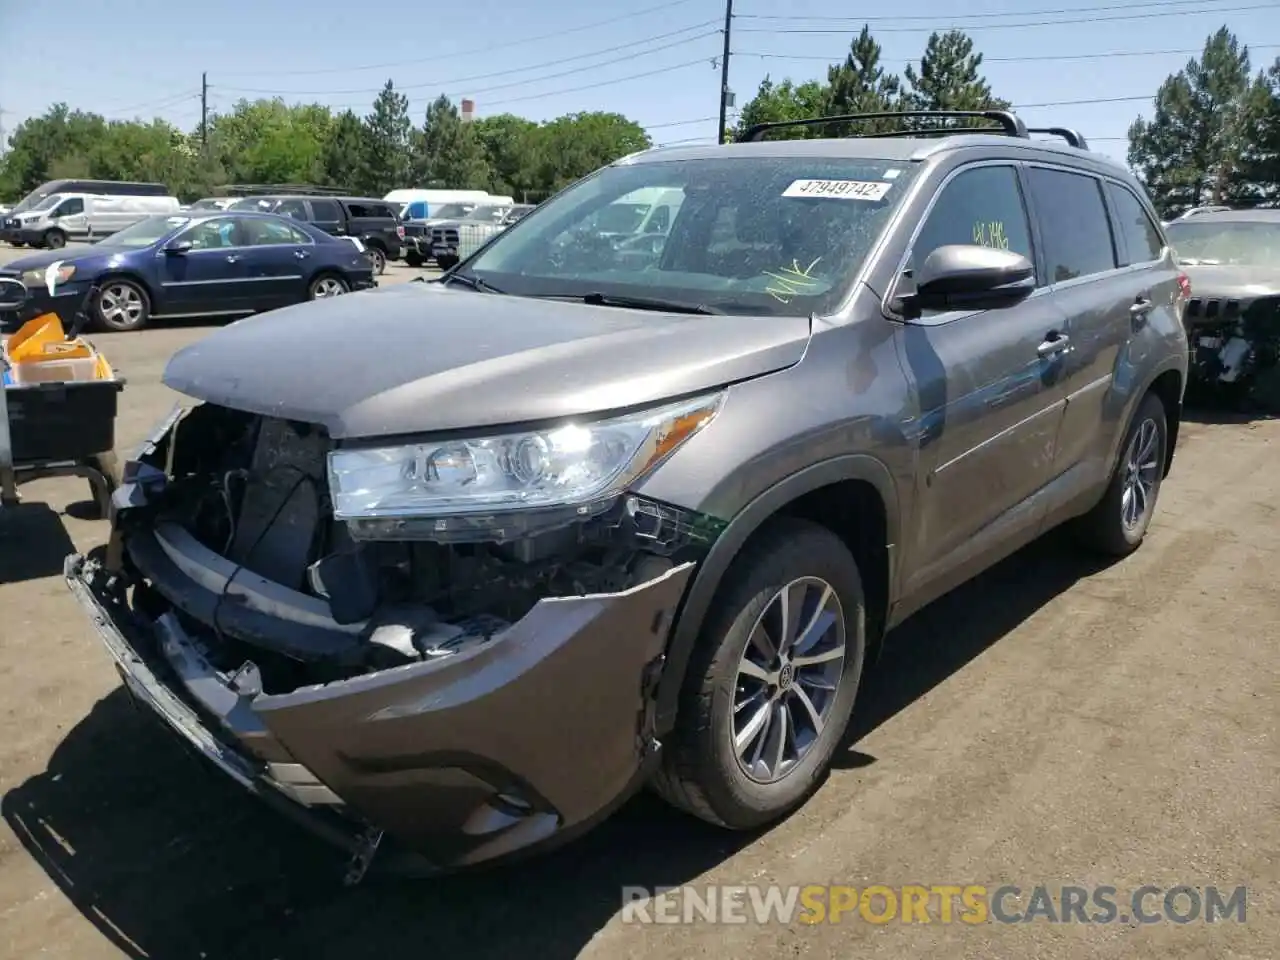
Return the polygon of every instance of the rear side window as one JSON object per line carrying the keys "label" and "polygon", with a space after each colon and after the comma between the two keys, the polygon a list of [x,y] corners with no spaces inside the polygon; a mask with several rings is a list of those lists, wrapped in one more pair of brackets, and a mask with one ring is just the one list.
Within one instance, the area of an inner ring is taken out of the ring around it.
{"label": "rear side window", "polygon": [[333,222],[342,220],[341,210],[336,201],[312,199],[311,204],[314,217],[318,221]]}
{"label": "rear side window", "polygon": [[296,199],[287,199],[281,201],[273,212],[277,214],[289,216],[301,220],[307,220],[308,216],[306,206],[303,200]]}
{"label": "rear side window", "polygon": [[1044,243],[1049,283],[1057,283],[1114,269],[1117,265],[1111,230],[1098,179],[1087,175],[1036,167],[1027,170],[1032,196]]}
{"label": "rear side window", "polygon": [[1118,184],[1109,182],[1107,187],[1116,211],[1120,232],[1121,265],[1146,263],[1160,259],[1164,245],[1160,232],[1141,203],[1131,190]]}
{"label": "rear side window", "polygon": [[385,204],[369,203],[349,203],[347,205],[350,216],[362,218],[387,218],[396,219],[397,215],[394,210]]}
{"label": "rear side window", "polygon": [[946,184],[929,214],[914,245],[910,265],[913,271],[918,269],[933,250],[941,246],[958,244],[994,247],[1018,253],[1034,263],[1028,220],[1015,170],[1012,166],[992,165],[964,170]]}

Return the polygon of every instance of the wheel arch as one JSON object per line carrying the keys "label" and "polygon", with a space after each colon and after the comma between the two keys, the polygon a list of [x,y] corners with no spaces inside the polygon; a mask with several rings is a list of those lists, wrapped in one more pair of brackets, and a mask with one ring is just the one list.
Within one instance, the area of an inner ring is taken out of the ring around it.
{"label": "wheel arch", "polygon": [[875,653],[893,595],[895,558],[900,521],[897,491],[890,471],[880,460],[866,454],[853,454],[822,461],[786,477],[751,500],[728,524],[703,560],[682,601],[666,651],[666,660],[657,691],[656,729],[659,736],[673,729],[688,666],[704,620],[734,560],[767,520],[781,515],[806,518],[831,530],[845,542],[859,564],[867,604],[869,656]]}

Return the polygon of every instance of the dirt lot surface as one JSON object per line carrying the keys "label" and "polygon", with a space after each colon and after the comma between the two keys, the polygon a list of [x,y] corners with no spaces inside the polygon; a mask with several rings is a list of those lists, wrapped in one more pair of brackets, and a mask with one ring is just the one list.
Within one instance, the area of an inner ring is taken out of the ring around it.
{"label": "dirt lot surface", "polygon": [[[1050,536],[904,625],[864,685],[850,741],[828,783],[800,813],[759,837],[725,835],[641,797],[588,837],[552,856],[495,874],[341,888],[341,860],[198,764],[154,720],[135,711],[59,575],[63,555],[102,543],[106,525],[84,519],[82,481],[47,481],[24,487],[25,505],[0,520],[0,792],[0,957],[151,958],[435,956],[627,957],[1164,958],[1280,958],[1280,597],[1275,586],[1280,527],[1280,421],[1189,422],[1148,541],[1136,555],[1107,569],[1090,563]],[[1123,893],[1145,885],[1248,886],[1247,923],[980,924],[869,924],[851,915],[838,925],[632,925],[621,921],[621,887],[683,884],[867,884],[1113,885]],[[158,381],[168,355],[210,328],[172,325],[96,341],[129,380],[118,425],[121,444],[135,444],[173,401]]]}

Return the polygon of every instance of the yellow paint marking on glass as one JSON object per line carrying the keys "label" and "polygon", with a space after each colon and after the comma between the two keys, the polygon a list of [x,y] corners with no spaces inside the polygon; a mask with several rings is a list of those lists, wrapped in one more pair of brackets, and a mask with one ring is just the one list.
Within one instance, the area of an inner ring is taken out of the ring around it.
{"label": "yellow paint marking on glass", "polygon": [[1009,246],[1009,241],[1005,231],[1005,224],[1001,221],[992,221],[988,222],[976,221],[973,225],[973,242],[977,245],[1007,250]]}
{"label": "yellow paint marking on glass", "polygon": [[766,288],[766,292],[781,303],[789,303],[792,297],[820,285],[822,282],[812,277],[812,271],[822,258],[818,257],[806,267],[801,267],[797,260],[793,260],[792,266],[780,268],[779,272],[764,271],[766,276],[774,279]]}

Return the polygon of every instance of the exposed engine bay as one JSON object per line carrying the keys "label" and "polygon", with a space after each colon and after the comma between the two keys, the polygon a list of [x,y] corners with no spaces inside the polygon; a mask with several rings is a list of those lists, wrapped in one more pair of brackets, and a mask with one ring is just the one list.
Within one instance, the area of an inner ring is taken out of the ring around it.
{"label": "exposed engine bay", "polygon": [[1196,296],[1188,302],[1185,319],[1190,345],[1190,381],[1199,388],[1221,396],[1237,405],[1270,412],[1280,411],[1280,297],[1262,297],[1252,300]]}
{"label": "exposed engine bay", "polygon": [[[635,496],[624,496],[605,510],[511,541],[354,540],[344,522],[334,519],[328,491],[327,456],[334,444],[319,426],[262,417],[204,403],[186,412],[125,471],[132,505],[118,512],[117,526],[125,554],[144,577],[136,577],[135,604],[159,615],[173,609],[219,670],[234,671],[251,661],[261,674],[263,692],[281,692],[459,652],[497,637],[543,598],[618,592],[661,576],[674,565],[701,558],[720,530],[717,521]],[[240,601],[232,583],[251,575],[324,605],[332,621],[327,642],[310,645],[303,629],[288,645],[275,641],[271,631],[236,627],[229,613]],[[145,567],[141,543],[177,527],[229,569],[208,617]]]}

